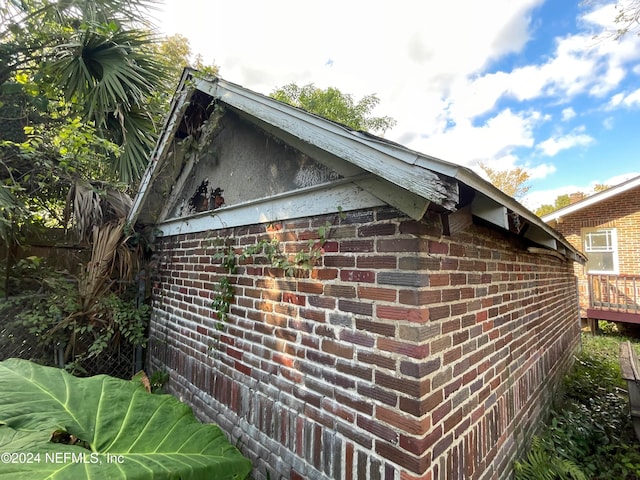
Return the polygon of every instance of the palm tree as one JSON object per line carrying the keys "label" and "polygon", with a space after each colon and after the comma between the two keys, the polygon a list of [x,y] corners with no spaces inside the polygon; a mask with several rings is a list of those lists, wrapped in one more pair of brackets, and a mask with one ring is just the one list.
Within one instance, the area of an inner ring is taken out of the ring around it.
{"label": "palm tree", "polygon": [[130,184],[139,179],[146,166],[148,152],[154,141],[154,112],[149,100],[164,75],[164,68],[153,47],[155,40],[146,21],[146,12],[156,4],[156,0],[69,0],[62,2],[51,2],[44,0],[0,0],[0,88],[11,81],[19,71],[39,80],[40,87],[63,92],[64,99],[76,108],[86,121],[93,122],[99,135],[122,146],[120,154],[113,156],[113,169],[123,182]]}

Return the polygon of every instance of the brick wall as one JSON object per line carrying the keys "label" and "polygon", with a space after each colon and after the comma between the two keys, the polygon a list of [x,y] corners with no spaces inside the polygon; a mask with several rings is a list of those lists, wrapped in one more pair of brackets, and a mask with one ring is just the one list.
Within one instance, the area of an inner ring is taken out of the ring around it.
{"label": "brick wall", "polygon": [[[562,218],[561,222],[554,226],[577,250],[584,251],[582,230],[586,228],[610,227],[616,228],[618,242],[619,274],[640,275],[640,186],[610,198],[602,201],[573,213]],[[586,309],[589,304],[587,273],[586,266],[575,264],[575,273],[579,281],[581,315],[586,318]]]}
{"label": "brick wall", "polygon": [[[529,254],[517,240],[488,228],[473,226],[451,237],[442,236],[439,216],[416,222],[405,218],[393,209],[351,212],[344,218],[332,216],[163,238],[159,244],[160,266],[154,292],[154,313],[150,334],[150,367],[170,371],[170,390],[192,405],[201,419],[218,423],[254,462],[254,478],[412,480],[508,478],[514,455],[526,445],[551,399],[551,388],[567,367],[579,339],[576,290],[571,264],[550,256]],[[231,277],[237,293],[225,327],[219,332],[211,305],[215,285],[225,273],[210,239],[227,238],[238,251],[264,238],[278,237],[282,249],[292,253],[305,247],[327,220],[334,224],[315,269],[290,277],[252,257]]]}

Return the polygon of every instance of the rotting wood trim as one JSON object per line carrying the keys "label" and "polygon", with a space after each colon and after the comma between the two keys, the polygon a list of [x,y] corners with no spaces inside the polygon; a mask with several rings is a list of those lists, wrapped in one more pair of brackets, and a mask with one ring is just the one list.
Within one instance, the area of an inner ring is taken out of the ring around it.
{"label": "rotting wood trim", "polygon": [[171,209],[174,208],[176,202],[183,189],[186,182],[189,178],[194,165],[198,163],[200,153],[208,146],[207,144],[219,133],[221,126],[221,120],[225,113],[223,108],[216,105],[213,112],[205,122],[201,125],[202,129],[202,134],[200,138],[196,140],[198,143],[198,148],[190,153],[187,160],[184,164],[181,172],[172,189],[171,193],[158,217],[159,221],[164,221],[168,216]]}
{"label": "rotting wood trim", "polygon": [[163,132],[151,154],[151,160],[141,180],[139,189],[127,219],[131,224],[135,223],[140,213],[140,210],[147,198],[151,188],[162,171],[162,165],[165,161],[169,147],[181,122],[183,115],[189,106],[191,97],[196,89],[192,87],[181,91],[172,105],[171,113],[167,120]]}
{"label": "rotting wood trim", "polygon": [[[212,211],[201,212],[191,216],[170,218],[157,225],[163,236],[167,236],[184,233],[193,233],[211,230],[263,223],[267,223],[303,217],[333,214],[340,212],[339,206],[344,211],[368,209],[384,206],[384,202],[358,187],[351,179],[343,179],[330,183],[320,184],[276,195],[267,199],[258,199],[220,208]],[[323,192],[320,197],[317,192]]]}
{"label": "rotting wood trim", "polygon": [[[241,90],[233,91],[216,83],[203,81],[197,84],[199,88],[228,105],[246,113],[251,121],[255,122],[254,118],[277,127],[271,133],[282,138],[277,130],[284,131],[302,140],[301,145],[295,147],[313,157],[311,153],[305,151],[304,143],[313,145],[422,197],[450,211],[454,211],[459,200],[457,182],[435,172],[400,159],[374,146],[367,139],[352,133],[349,129],[311,114],[296,112],[293,108],[275,101],[266,101],[264,97]],[[292,115],[289,110],[299,115]],[[402,150],[406,157],[406,150]],[[392,148],[390,144],[387,149]]]}
{"label": "rotting wood trim", "polygon": [[416,194],[378,177],[369,174],[369,178],[361,180],[354,180],[354,183],[366,191],[406,214],[415,220],[421,220],[426,212],[431,202]]}

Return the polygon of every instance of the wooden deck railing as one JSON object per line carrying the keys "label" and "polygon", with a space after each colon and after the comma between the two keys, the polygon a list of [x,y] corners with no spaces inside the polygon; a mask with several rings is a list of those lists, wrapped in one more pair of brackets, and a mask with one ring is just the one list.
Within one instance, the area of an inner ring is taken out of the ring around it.
{"label": "wooden deck railing", "polygon": [[589,275],[589,287],[590,307],[594,309],[603,310],[610,310],[627,313],[635,313],[640,314],[640,275]]}

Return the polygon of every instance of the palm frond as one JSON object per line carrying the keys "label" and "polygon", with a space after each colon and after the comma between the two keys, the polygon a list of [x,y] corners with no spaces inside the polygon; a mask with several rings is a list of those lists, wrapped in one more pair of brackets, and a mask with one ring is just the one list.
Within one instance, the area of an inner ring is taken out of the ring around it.
{"label": "palm frond", "polygon": [[95,227],[99,227],[105,223],[122,220],[127,216],[133,203],[132,199],[126,194],[116,189],[92,184],[85,180],[77,180],[72,186],[67,197],[67,204],[65,208],[65,225],[71,222],[81,242],[88,242],[93,235]]}
{"label": "palm frond", "polygon": [[114,159],[114,170],[126,184],[139,179],[147,164],[149,152],[155,141],[153,123],[148,100],[164,77],[164,67],[149,47],[156,40],[149,32],[134,30],[127,31],[88,27],[77,39],[57,47],[47,68],[48,73],[61,80],[67,100],[84,104],[86,118],[94,122],[97,128],[110,139],[122,147],[122,154]]}
{"label": "palm frond", "polygon": [[79,293],[83,311],[88,312],[98,299],[102,297],[111,287],[114,261],[118,247],[122,241],[125,222],[124,219],[117,222],[107,223],[99,227],[93,226],[92,254],[91,259],[85,266],[81,274],[81,278],[79,284]]}

